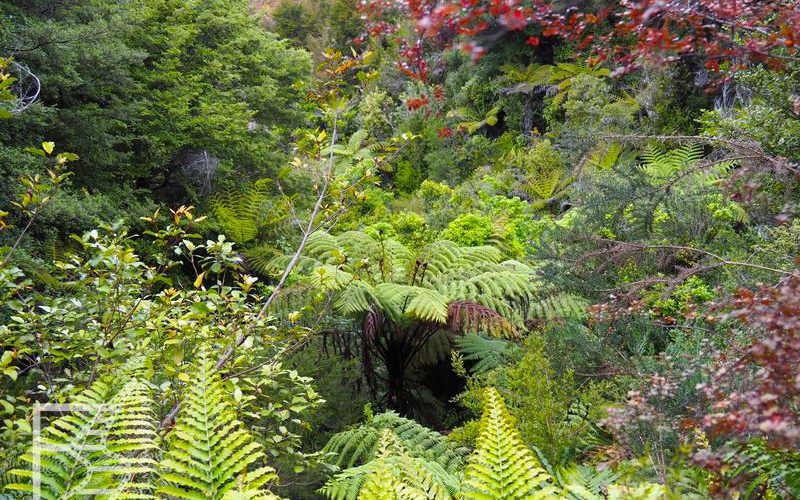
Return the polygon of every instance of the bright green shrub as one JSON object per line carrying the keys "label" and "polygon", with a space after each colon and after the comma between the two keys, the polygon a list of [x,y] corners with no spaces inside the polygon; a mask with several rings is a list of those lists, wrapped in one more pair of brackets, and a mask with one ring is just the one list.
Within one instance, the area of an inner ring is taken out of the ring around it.
{"label": "bright green shrub", "polygon": [[464,246],[478,246],[486,244],[493,236],[495,229],[494,223],[488,216],[484,216],[476,213],[469,213],[461,216],[453,220],[441,234],[442,238],[452,241]]}

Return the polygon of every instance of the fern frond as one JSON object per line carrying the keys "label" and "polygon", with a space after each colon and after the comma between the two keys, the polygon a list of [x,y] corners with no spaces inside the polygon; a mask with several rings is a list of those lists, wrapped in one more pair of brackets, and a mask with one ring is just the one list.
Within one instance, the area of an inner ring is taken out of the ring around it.
{"label": "fern frond", "polygon": [[[259,245],[244,251],[245,259],[247,265],[259,274],[266,276],[279,274],[286,268],[293,256],[280,253],[280,251],[273,247],[268,245]],[[319,262],[312,258],[301,256],[298,265],[298,272],[307,272],[313,269]]]}
{"label": "fern frond", "polygon": [[333,463],[339,466],[352,467],[360,463],[366,463],[374,459],[380,437],[384,430],[390,429],[407,451],[413,456],[424,458],[428,461],[437,463],[450,474],[457,475],[463,466],[467,450],[452,445],[444,436],[413,421],[390,411],[375,416],[364,424],[356,428],[338,433],[332,437],[322,451],[334,457]]}
{"label": "fern frond", "polygon": [[198,498],[219,499],[237,489],[248,491],[256,490],[277,479],[274,470],[268,467],[256,468],[265,458],[262,448],[245,429],[242,423],[236,419],[232,404],[224,390],[220,376],[213,368],[213,362],[206,353],[201,353],[196,369],[196,379],[188,388],[181,412],[174,428],[167,437],[168,449],[160,464],[161,478],[164,483],[157,491],[167,498],[194,499]]}
{"label": "fern frond", "polygon": [[581,499],[602,499],[605,489],[621,476],[622,473],[613,471],[609,468],[602,470],[598,470],[592,467],[576,465],[560,472],[560,479],[562,484],[572,495]]}
{"label": "fern frond", "polygon": [[469,459],[464,477],[465,487],[463,494],[465,499],[536,498],[557,498],[555,489],[551,484],[551,478],[538,464],[532,452],[524,446],[519,432],[514,426],[502,398],[494,388],[488,388],[485,393],[485,408],[481,420],[475,450]]}
{"label": "fern frond", "polygon": [[74,399],[70,409],[70,413],[57,419],[45,428],[29,453],[22,460],[39,467],[40,490],[34,492],[33,470],[14,470],[9,473],[25,481],[6,485],[7,489],[40,494],[43,499],[58,499],[101,494],[108,498],[152,498],[156,464],[153,458],[157,450],[155,424],[149,386],[138,379],[130,379],[117,391],[111,378],[97,382]]}
{"label": "fern frond", "polygon": [[477,302],[465,301],[454,301],[448,307],[448,311],[449,322],[448,327],[451,331],[458,332],[487,332],[496,336],[514,336],[517,330],[511,321],[493,309]]}
{"label": "fern frond", "polygon": [[394,321],[399,321],[402,316],[411,319],[427,322],[444,324],[447,320],[447,298],[438,291],[420,287],[393,283],[381,283],[375,287],[375,294],[385,314]]}
{"label": "fern frond", "polygon": [[210,203],[212,215],[220,225],[223,233],[236,243],[243,244],[253,240],[257,237],[261,228],[268,224],[278,222],[283,219],[285,215],[276,216],[273,214],[283,214],[283,210],[276,210],[268,189],[269,179],[262,179],[240,190],[231,190],[213,195]]}
{"label": "fern frond", "polygon": [[557,293],[547,297],[540,298],[531,304],[530,318],[535,318],[551,320],[554,319],[571,319],[580,321],[585,318],[588,305],[585,299],[576,295]]}
{"label": "fern frond", "polygon": [[515,350],[518,350],[517,345],[511,342],[502,339],[490,338],[474,333],[470,333],[459,338],[455,341],[459,351],[462,355],[465,361],[469,361],[474,363],[470,370],[472,374],[480,374],[485,373],[501,365],[508,360]]}
{"label": "fern frond", "polygon": [[361,466],[350,468],[336,475],[319,491],[331,499],[344,500],[359,499],[417,499],[450,500],[458,489],[458,479],[448,472],[438,463],[419,456],[414,456],[409,453],[402,440],[389,429],[384,429],[380,434],[380,439],[377,445],[374,459]]}
{"label": "fern frond", "polygon": [[588,163],[599,170],[610,170],[618,161],[623,151],[623,148],[621,144],[617,142],[612,142],[610,143],[601,143],[590,153]]}

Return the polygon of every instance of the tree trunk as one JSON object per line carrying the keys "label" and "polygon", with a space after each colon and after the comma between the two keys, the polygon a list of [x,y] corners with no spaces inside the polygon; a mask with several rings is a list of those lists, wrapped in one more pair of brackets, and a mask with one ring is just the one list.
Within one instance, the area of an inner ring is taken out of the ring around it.
{"label": "tree trunk", "polygon": [[389,407],[393,409],[402,415],[407,416],[411,410],[410,405],[409,396],[406,392],[405,387],[405,367],[406,363],[405,354],[405,346],[403,342],[399,341],[395,336],[388,344],[387,355],[385,361],[387,372],[387,398]]}

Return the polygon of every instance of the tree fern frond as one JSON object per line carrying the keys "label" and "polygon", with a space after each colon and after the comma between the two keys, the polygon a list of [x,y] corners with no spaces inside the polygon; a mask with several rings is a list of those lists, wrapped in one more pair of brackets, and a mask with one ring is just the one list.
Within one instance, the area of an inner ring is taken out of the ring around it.
{"label": "tree fern frond", "polygon": [[513,336],[517,333],[514,324],[505,317],[491,308],[475,302],[467,301],[454,301],[448,307],[449,327],[451,331],[468,332],[488,332],[496,336]]}
{"label": "tree fern frond", "polygon": [[551,480],[550,476],[538,466],[535,456],[524,445],[518,430],[514,426],[499,392],[492,388],[488,388],[485,393],[485,408],[480,424],[475,450],[469,459],[464,477],[465,487],[463,494],[465,499],[536,498],[558,498],[555,488],[550,484]]}
{"label": "tree fern frond", "polygon": [[558,293],[548,297],[540,298],[531,303],[530,318],[535,318],[551,320],[552,319],[566,319],[581,320],[585,318],[588,305],[586,301],[581,297],[569,294]]}
{"label": "tree fern frond", "polygon": [[362,313],[367,313],[372,310],[377,301],[376,293],[373,287],[361,280],[353,280],[346,286],[341,294],[339,294],[334,303],[335,308],[344,315],[352,315]]}
{"label": "tree fern frond", "polygon": [[455,342],[464,360],[474,363],[469,371],[473,374],[480,374],[485,373],[501,365],[508,360],[514,351],[518,350],[518,346],[511,342],[502,339],[490,338],[474,333],[470,333],[458,338]]}
{"label": "tree fern frond", "polygon": [[610,143],[601,143],[590,153],[588,163],[599,170],[609,170],[615,166],[624,150],[621,144],[617,142],[612,142]]}
{"label": "tree fern frond", "polygon": [[384,428],[379,435],[379,440],[375,448],[375,457],[363,465],[349,468],[333,477],[320,491],[329,498],[347,500],[356,499],[418,499],[447,500],[453,497],[458,488],[458,478],[447,471],[438,463],[421,456],[412,455],[405,445],[405,441],[388,428]]}
{"label": "tree fern frond", "polygon": [[391,430],[408,452],[413,456],[424,458],[428,461],[437,463],[450,474],[457,475],[463,466],[467,450],[452,445],[444,436],[413,421],[390,411],[377,415],[361,426],[335,434],[322,450],[334,457],[333,463],[339,466],[352,467],[360,463],[366,463],[374,459],[380,437],[384,430]]}
{"label": "tree fern frond", "polygon": [[438,362],[449,358],[451,350],[451,345],[449,336],[445,330],[437,330],[421,348],[410,364],[408,370],[420,369],[426,366],[432,365]]}
{"label": "tree fern frond", "polygon": [[[289,255],[285,255],[275,248],[268,245],[259,245],[244,251],[245,261],[249,267],[259,274],[267,276],[279,274],[286,268],[293,256]],[[320,263],[312,258],[301,256],[298,265],[299,272],[308,272]]]}
{"label": "tree fern frond", "polygon": [[415,286],[392,283],[381,283],[375,287],[375,294],[387,315],[394,319],[403,316],[408,318],[427,322],[444,324],[447,320],[447,298],[435,290]]}
{"label": "tree fern frond", "polygon": [[307,279],[311,286],[317,289],[328,290],[341,290],[352,284],[356,278],[354,275],[342,269],[341,266],[329,265],[322,265],[315,268],[309,275]]}
{"label": "tree fern frond", "polygon": [[285,218],[285,215],[274,215],[286,213],[284,211],[275,209],[275,197],[271,196],[268,189],[269,179],[262,179],[240,190],[230,190],[212,195],[210,206],[214,219],[220,224],[222,233],[237,243],[243,244],[256,239],[261,228],[268,224],[273,224]]}

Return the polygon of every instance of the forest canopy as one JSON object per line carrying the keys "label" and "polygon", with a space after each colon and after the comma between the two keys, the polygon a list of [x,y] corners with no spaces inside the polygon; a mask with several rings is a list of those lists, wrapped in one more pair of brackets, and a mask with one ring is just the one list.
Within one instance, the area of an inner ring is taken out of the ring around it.
{"label": "forest canopy", "polygon": [[0,498],[328,499],[332,500],[794,498],[800,496],[800,138],[800,5],[780,0],[648,0],[139,0],[0,1],[0,313]]}

